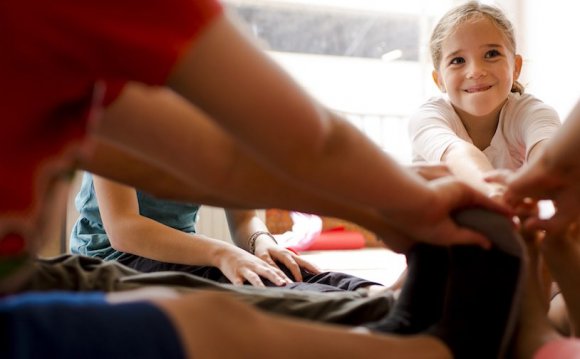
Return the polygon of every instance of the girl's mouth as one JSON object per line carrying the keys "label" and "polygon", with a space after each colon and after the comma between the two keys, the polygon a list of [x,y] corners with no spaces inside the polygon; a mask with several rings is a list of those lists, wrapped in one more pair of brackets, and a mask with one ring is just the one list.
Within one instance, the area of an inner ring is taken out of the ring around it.
{"label": "girl's mouth", "polygon": [[484,86],[477,86],[468,88],[464,90],[465,92],[470,93],[476,93],[485,91],[489,90],[492,86],[490,85],[486,85]]}

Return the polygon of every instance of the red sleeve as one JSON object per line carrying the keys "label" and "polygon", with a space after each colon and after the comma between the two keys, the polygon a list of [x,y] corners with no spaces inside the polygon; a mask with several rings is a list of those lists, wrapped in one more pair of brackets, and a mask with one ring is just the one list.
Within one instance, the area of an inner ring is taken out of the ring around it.
{"label": "red sleeve", "polygon": [[[217,0],[1,0],[0,5],[0,106],[3,126],[0,137],[0,222],[3,212],[32,209],[39,186],[39,170],[47,161],[57,159],[68,146],[83,139],[86,129],[86,122],[93,107],[112,102],[121,91],[124,83],[131,80],[151,84],[163,84],[176,61],[203,29],[223,11]],[[95,86],[98,82],[107,84],[107,91],[101,102],[95,103]]]}
{"label": "red sleeve", "polygon": [[95,76],[106,81],[133,80],[151,84],[163,84],[171,69],[179,57],[209,22],[222,12],[220,4],[214,0],[84,0],[54,0],[45,2],[46,10],[54,15],[49,26],[56,31],[46,40],[51,41],[58,38],[65,56],[74,56],[85,64],[87,70],[95,72]]}

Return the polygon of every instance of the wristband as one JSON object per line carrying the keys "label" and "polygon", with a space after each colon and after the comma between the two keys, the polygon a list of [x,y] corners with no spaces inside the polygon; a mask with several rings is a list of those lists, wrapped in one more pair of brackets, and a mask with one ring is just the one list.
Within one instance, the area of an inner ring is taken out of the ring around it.
{"label": "wristband", "polygon": [[255,232],[249,237],[248,242],[248,250],[251,254],[255,254],[255,243],[258,237],[262,235],[268,236],[275,244],[279,244],[278,243],[275,238],[272,234],[266,231],[258,231],[256,232]]}

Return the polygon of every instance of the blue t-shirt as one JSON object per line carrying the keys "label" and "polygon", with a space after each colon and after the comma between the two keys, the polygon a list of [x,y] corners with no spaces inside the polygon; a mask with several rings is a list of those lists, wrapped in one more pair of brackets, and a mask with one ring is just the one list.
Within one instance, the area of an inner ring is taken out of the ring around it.
{"label": "blue t-shirt", "polygon": [[[119,258],[123,253],[112,248],[104,228],[98,206],[92,175],[88,173],[84,173],[80,190],[75,199],[75,205],[80,215],[71,232],[70,249],[72,253],[100,258],[106,260],[113,260]],[[187,233],[195,233],[195,226],[200,205],[161,199],[137,190],[137,196],[140,214],[168,226]]]}
{"label": "blue t-shirt", "polygon": [[0,298],[0,357],[8,359],[17,358],[142,358],[183,358],[184,354],[178,334],[165,314],[150,303],[142,301],[119,304],[110,304],[106,302],[104,293],[98,292],[78,293],[72,292],[33,292]]}

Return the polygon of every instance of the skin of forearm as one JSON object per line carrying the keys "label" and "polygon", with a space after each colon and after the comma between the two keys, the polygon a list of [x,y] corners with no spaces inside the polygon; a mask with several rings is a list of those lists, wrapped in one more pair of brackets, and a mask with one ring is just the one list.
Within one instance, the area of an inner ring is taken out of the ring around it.
{"label": "skin of forearm", "polygon": [[[220,207],[230,207],[238,209],[248,208],[248,203],[265,194],[270,198],[281,193],[287,194],[289,202],[286,209],[331,216],[345,219],[356,223],[374,232],[381,237],[390,239],[390,226],[377,211],[323,198],[316,193],[308,192],[294,186],[289,186],[274,177],[268,177],[261,182],[257,180],[251,180],[243,193],[249,193],[253,196],[254,192],[250,191],[250,184],[267,182],[268,186],[256,185],[257,197],[247,198],[245,205],[232,201],[230,196],[211,196],[191,182],[187,182],[158,167],[123,149],[102,141],[95,140],[93,153],[81,163],[81,167],[88,171],[114,179],[121,183],[133,185],[163,198],[183,200],[194,203],[204,203]],[[242,249],[248,237],[240,234],[239,239]],[[401,246],[392,242],[388,243],[396,248]],[[259,207],[258,201],[253,204]]]}
{"label": "skin of forearm", "polygon": [[572,110],[556,135],[548,141],[542,159],[546,164],[548,168],[564,173],[569,170],[578,168],[578,153],[580,153],[580,141],[578,141],[577,134],[580,133],[580,100]]}
{"label": "skin of forearm", "polygon": [[580,328],[580,293],[577,278],[569,273],[580,273],[580,263],[577,258],[580,258],[580,246],[576,242],[562,241],[543,248],[543,252],[551,274],[558,284],[561,290],[567,306],[571,324],[575,335],[578,335]]}
{"label": "skin of forearm", "polygon": [[[127,89],[112,108],[108,109],[96,137],[104,138],[115,146],[118,153],[114,155],[100,155],[96,153],[83,164],[96,174],[114,175],[114,179],[166,198],[179,199],[223,207],[242,208],[282,208],[348,219],[376,232],[386,227],[385,219],[377,217],[378,211],[367,217],[371,211],[353,203],[300,187],[267,169],[254,160],[227,135],[198,111],[170,92],[129,84]],[[429,198],[429,194],[418,176],[409,172],[397,170],[398,166],[381,153],[381,159],[387,163],[388,186],[380,179],[381,190],[391,198],[382,205],[406,205],[414,209],[424,207],[421,201]],[[157,150],[148,140],[139,143],[139,139],[149,139],[153,137],[162,149],[180,144],[179,153],[187,153],[187,156],[175,156],[170,152],[166,160],[178,167],[192,170],[180,175],[155,161]],[[141,155],[126,149],[122,145],[129,142],[143,149]],[[136,127],[122,126],[123,121],[132,118],[138,119]],[[162,115],[172,117],[172,122],[158,120]],[[119,152],[129,159],[128,165],[123,162]],[[153,167],[152,174],[148,174],[147,164]],[[368,166],[375,168],[382,166],[380,162]],[[122,171],[114,171],[113,162]],[[152,126],[145,126],[142,122],[150,121]],[[172,104],[167,110],[163,105]],[[124,130],[128,136],[120,135]],[[397,181],[401,186],[393,186]],[[151,129],[147,133],[142,129]],[[139,136],[130,136],[141,132]],[[217,153],[221,156],[209,156]],[[339,166],[348,172],[345,166]],[[136,166],[135,173],[130,172]],[[160,180],[166,181],[159,185]]]}
{"label": "skin of forearm", "polygon": [[260,231],[268,232],[268,229],[264,222],[258,217],[256,211],[230,209],[226,209],[225,212],[231,236],[234,243],[239,247],[248,250],[249,248],[248,240],[253,233]]}
{"label": "skin of forearm", "polygon": [[[197,105],[230,133],[264,165],[294,182],[318,190],[323,189],[332,196],[341,196],[351,203],[389,210],[401,204],[415,209],[423,207],[428,203],[429,192],[418,179],[401,170],[400,166],[358,130],[314,101],[275,64],[237,32],[228,19],[221,19],[214,22],[174,69],[168,81],[169,86]],[[227,58],[233,50],[237,55],[235,66],[213,66],[216,58]],[[227,49],[216,44],[225,42],[229,44]],[[186,79],[200,79],[193,82]],[[241,86],[231,86],[232,82]]]}
{"label": "skin of forearm", "polygon": [[445,152],[442,159],[448,166],[452,173],[483,193],[487,195],[491,194],[504,186],[485,182],[483,178],[484,174],[494,169],[488,159],[481,151],[471,144],[467,143],[457,143],[450,146]]}
{"label": "skin of forearm", "polygon": [[112,246],[116,250],[137,255],[155,260],[189,265],[216,266],[219,251],[231,250],[231,244],[223,241],[207,237],[199,234],[189,234],[164,225],[151,219],[137,215],[132,216],[124,216],[123,220],[119,220],[105,226]]}
{"label": "skin of forearm", "polygon": [[96,137],[91,139],[91,152],[87,155],[81,156],[77,162],[77,166],[81,169],[121,183],[141,189],[158,196],[162,198],[178,200],[187,200],[193,203],[201,203],[218,206],[232,206],[242,208],[246,208],[243,203],[233,201],[231,197],[213,196],[193,180],[185,181],[164,168],[153,162],[147,161],[140,156],[114,143]]}
{"label": "skin of forearm", "polygon": [[[158,167],[123,149],[99,140],[95,140],[93,154],[80,162],[82,168],[86,170],[115,180],[121,183],[132,185],[163,198],[183,200],[193,203],[203,203],[220,207],[229,207],[237,209],[249,208],[249,206],[260,208],[267,208],[270,202],[258,201],[261,195],[271,198],[284,193],[288,196],[288,204],[285,209],[295,210],[347,219],[357,223],[380,234],[384,232],[388,227],[384,220],[376,211],[321,197],[317,193],[309,192],[297,187],[289,185],[278,178],[262,173],[262,181],[258,176],[250,179],[246,177],[248,185],[244,186],[245,190],[240,194],[246,202],[240,202],[232,201],[232,196],[223,196],[223,192],[216,196],[209,195],[204,189],[197,186],[191,181],[185,181]],[[246,172],[246,176],[258,171],[258,167],[252,169],[246,168],[238,170]]]}

